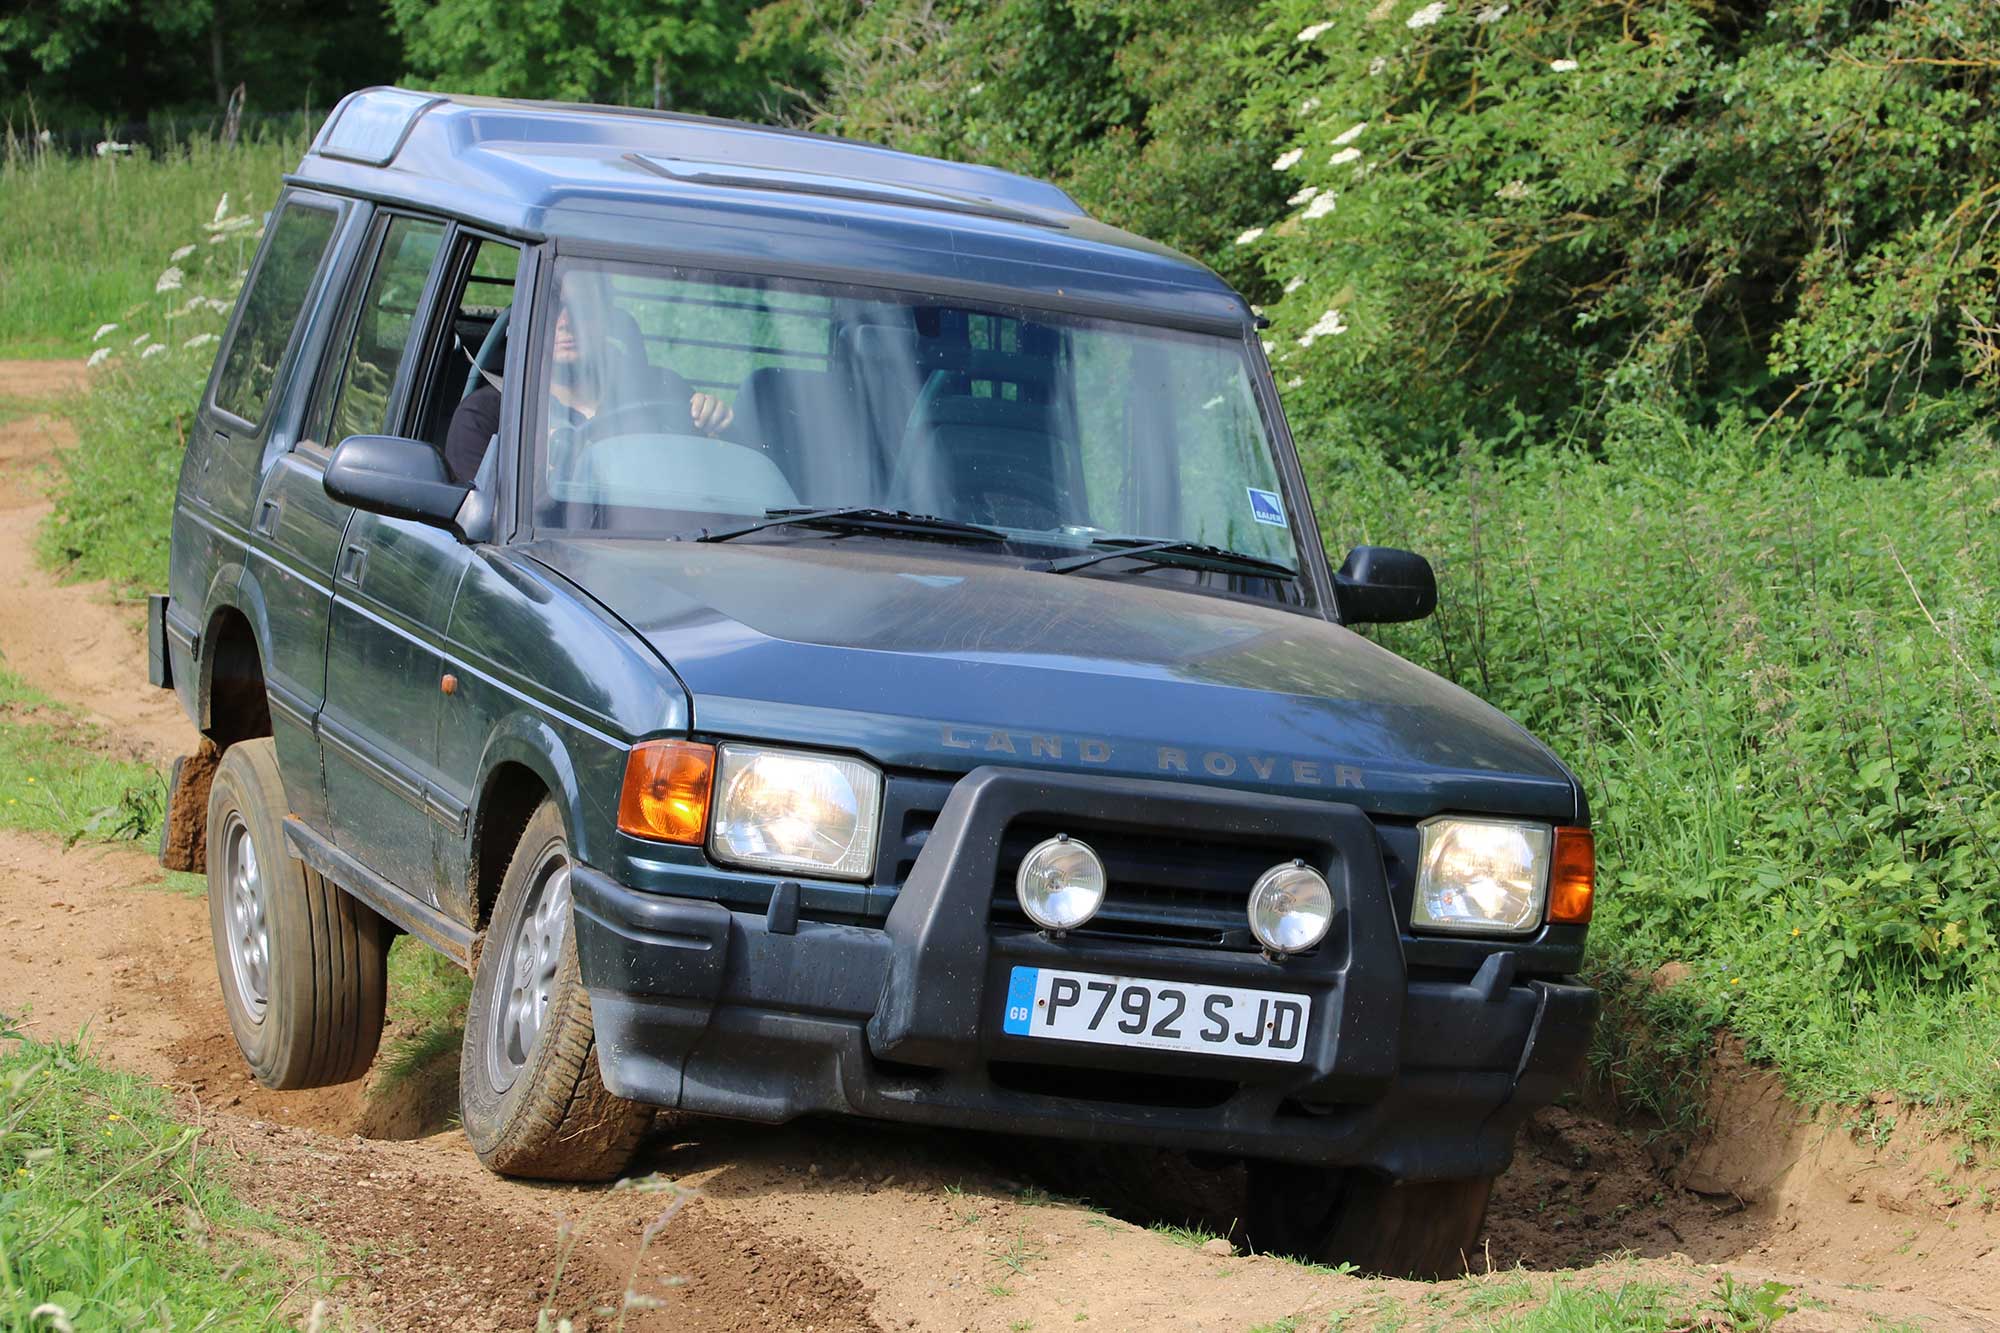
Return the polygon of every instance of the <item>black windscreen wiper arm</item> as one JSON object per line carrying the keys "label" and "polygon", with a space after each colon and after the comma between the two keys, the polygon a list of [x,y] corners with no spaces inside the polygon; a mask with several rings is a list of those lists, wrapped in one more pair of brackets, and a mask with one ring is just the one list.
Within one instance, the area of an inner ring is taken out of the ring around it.
{"label": "black windscreen wiper arm", "polygon": [[1038,566],[1044,572],[1065,574],[1114,559],[1129,558],[1152,564],[1215,570],[1220,572],[1289,578],[1296,577],[1297,571],[1289,566],[1246,553],[1194,542],[1110,539],[1096,544],[1108,548]]}
{"label": "black windscreen wiper arm", "polygon": [[901,532],[920,536],[955,537],[979,541],[1006,542],[1009,535],[997,529],[937,516],[894,511],[872,506],[858,506],[816,509],[768,509],[765,519],[736,527],[702,532],[695,540],[706,542],[719,542],[771,528],[786,526],[804,526],[856,531]]}

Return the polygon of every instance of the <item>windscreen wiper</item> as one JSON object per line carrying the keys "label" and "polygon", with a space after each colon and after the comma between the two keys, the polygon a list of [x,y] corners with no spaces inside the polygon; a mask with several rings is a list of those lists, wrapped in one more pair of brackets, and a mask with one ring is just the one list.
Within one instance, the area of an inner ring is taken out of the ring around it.
{"label": "windscreen wiper", "polygon": [[830,508],[791,508],[767,510],[765,519],[731,528],[703,532],[695,540],[706,542],[720,542],[767,529],[785,526],[801,526],[843,531],[897,533],[918,536],[997,542],[1009,541],[1008,534],[997,529],[937,516],[889,510],[871,506]]}
{"label": "windscreen wiper", "polygon": [[1134,559],[1148,564],[1212,570],[1219,572],[1271,577],[1294,578],[1298,573],[1292,567],[1254,555],[1194,542],[1137,538],[1104,538],[1092,543],[1097,549],[1085,554],[1051,562],[1037,567],[1044,572],[1066,574],[1111,560]]}

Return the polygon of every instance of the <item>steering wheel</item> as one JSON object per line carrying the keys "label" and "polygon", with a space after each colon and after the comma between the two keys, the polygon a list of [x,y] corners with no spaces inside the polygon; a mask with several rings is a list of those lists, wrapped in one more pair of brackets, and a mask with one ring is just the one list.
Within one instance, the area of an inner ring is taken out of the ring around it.
{"label": "steering wheel", "polygon": [[601,440],[629,434],[650,433],[695,434],[695,429],[688,401],[676,402],[664,399],[647,399],[624,403],[600,413],[574,426],[574,443],[580,447],[586,447]]}

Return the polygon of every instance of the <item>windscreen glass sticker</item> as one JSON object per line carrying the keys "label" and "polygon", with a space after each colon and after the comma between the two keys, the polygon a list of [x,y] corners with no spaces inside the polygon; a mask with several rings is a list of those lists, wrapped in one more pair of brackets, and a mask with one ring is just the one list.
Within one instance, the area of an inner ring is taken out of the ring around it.
{"label": "windscreen glass sticker", "polygon": [[1280,497],[1276,492],[1247,487],[1252,518],[1258,523],[1282,527],[1288,526]]}

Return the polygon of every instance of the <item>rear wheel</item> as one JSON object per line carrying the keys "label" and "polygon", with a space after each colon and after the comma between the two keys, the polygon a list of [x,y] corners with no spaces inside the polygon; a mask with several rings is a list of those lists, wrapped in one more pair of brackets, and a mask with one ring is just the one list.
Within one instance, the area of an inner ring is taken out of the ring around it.
{"label": "rear wheel", "polygon": [[1244,1228],[1255,1248],[1332,1265],[1351,1264],[1363,1272],[1425,1279],[1465,1273],[1482,1228],[1494,1178],[1490,1176],[1432,1182],[1397,1183],[1361,1170],[1305,1167],[1253,1160],[1247,1164],[1248,1205]]}
{"label": "rear wheel", "polygon": [[652,1108],[612,1095],[604,1086],[598,1069],[589,996],[581,981],[571,923],[569,850],[559,808],[547,799],[529,820],[502,882],[475,971],[461,1063],[460,1087],[462,1123],[481,1161],[501,1174],[560,1180],[602,1180],[616,1177],[627,1167],[654,1115]]}
{"label": "rear wheel", "polygon": [[226,1010],[235,1036],[259,1083],[275,1089],[296,1089],[349,1082],[365,1073],[377,1049],[383,1023],[390,928],[376,913],[288,854],[281,827],[286,803],[273,740],[261,738],[236,743],[224,753],[211,785],[207,810],[207,869],[212,938]]}

